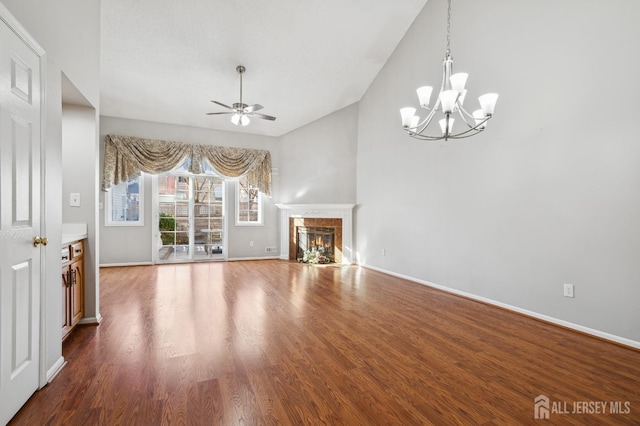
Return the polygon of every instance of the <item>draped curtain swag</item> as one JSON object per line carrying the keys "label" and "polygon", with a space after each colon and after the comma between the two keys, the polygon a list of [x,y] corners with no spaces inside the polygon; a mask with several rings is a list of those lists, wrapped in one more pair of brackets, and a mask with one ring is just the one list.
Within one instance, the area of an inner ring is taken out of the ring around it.
{"label": "draped curtain swag", "polygon": [[189,172],[196,174],[203,173],[202,164],[203,160],[207,161],[216,172],[223,177],[232,178],[246,175],[248,181],[266,195],[271,195],[271,158],[269,150],[262,150],[203,145],[112,135],[106,135],[105,142],[104,171],[102,189],[106,190],[113,186],[140,175],[140,172],[159,174],[169,172],[183,164],[187,159],[191,159]]}

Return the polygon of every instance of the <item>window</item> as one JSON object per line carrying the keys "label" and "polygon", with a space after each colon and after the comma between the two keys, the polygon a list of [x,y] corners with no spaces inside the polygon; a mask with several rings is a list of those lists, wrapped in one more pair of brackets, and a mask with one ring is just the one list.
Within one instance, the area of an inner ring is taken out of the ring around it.
{"label": "window", "polygon": [[107,191],[105,196],[106,206],[105,212],[106,216],[105,223],[106,226],[144,226],[143,197],[143,185],[144,181],[142,175],[127,181],[113,186]]}
{"label": "window", "polygon": [[262,195],[258,189],[247,181],[246,177],[242,177],[237,180],[236,207],[236,225],[262,225]]}

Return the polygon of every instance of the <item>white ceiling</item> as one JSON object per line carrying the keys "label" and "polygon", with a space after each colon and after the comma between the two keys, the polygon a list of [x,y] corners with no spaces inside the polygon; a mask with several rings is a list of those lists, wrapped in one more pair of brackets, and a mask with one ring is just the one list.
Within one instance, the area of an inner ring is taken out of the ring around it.
{"label": "white ceiling", "polygon": [[[426,0],[156,0],[102,0],[101,37],[101,115],[275,136],[279,136],[360,100],[363,95],[425,4]],[[209,102],[216,100],[228,105],[239,101],[239,77],[234,68],[241,63],[247,69],[243,77],[243,103],[264,105],[262,113],[278,117],[275,122],[254,119],[244,128],[230,123],[230,116],[206,116],[205,112],[223,112],[223,108]]]}

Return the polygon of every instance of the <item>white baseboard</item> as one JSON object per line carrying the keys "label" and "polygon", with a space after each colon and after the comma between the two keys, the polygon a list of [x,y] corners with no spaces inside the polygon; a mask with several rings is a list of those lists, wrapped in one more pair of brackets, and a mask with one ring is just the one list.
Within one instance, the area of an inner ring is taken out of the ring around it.
{"label": "white baseboard", "polygon": [[232,258],[228,258],[227,261],[231,261],[260,260],[269,260],[280,259],[280,257],[278,256],[266,256],[264,257],[252,257]]}
{"label": "white baseboard", "polygon": [[386,274],[440,290],[453,294],[492,305],[527,316],[577,331],[626,346],[638,349],[640,349],[640,342],[629,339],[566,321],[504,303],[470,293],[422,280],[409,276],[397,273],[373,266],[361,264],[360,266]]}
{"label": "white baseboard", "polygon": [[100,264],[99,267],[114,267],[133,266],[146,266],[153,265],[153,263],[151,262],[131,262],[127,263],[114,263]]}
{"label": "white baseboard", "polygon": [[60,357],[47,372],[46,376],[47,382],[48,383],[50,383],[62,369],[66,364],[66,362],[63,356],[60,356]]}
{"label": "white baseboard", "polygon": [[96,316],[98,317],[88,317],[82,318],[79,322],[79,324],[86,325],[99,325],[101,322],[103,317],[100,315]]}

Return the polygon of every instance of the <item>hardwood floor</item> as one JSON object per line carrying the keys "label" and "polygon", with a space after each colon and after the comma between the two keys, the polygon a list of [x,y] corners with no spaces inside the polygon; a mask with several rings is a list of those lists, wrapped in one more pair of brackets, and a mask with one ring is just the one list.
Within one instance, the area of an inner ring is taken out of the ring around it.
{"label": "hardwood floor", "polygon": [[[273,424],[403,424],[640,424],[640,352],[370,270],[356,267],[317,267],[278,260],[111,268],[101,269],[101,325],[78,327],[64,344],[63,351],[68,364],[50,384],[35,394],[15,417],[11,425],[115,425],[194,424],[198,425]],[[534,420],[534,398],[542,394],[550,398],[550,420]],[[595,414],[596,402],[606,402],[605,413]],[[558,413],[558,409],[569,411],[580,408],[588,413]],[[613,407],[624,413],[611,414]]]}

